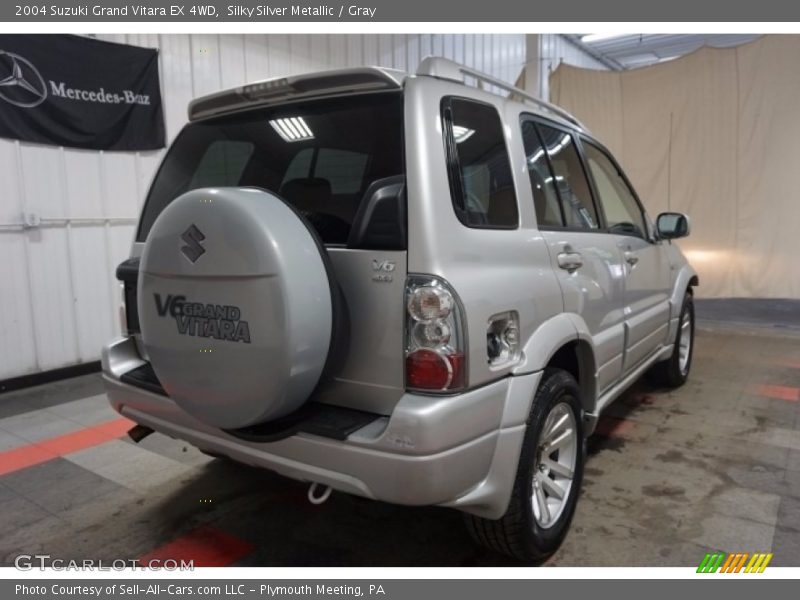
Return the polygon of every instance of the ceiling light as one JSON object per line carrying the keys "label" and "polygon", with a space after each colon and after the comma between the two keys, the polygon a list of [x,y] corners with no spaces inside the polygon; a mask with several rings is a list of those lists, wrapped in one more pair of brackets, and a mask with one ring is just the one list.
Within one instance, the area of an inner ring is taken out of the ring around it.
{"label": "ceiling light", "polygon": [[637,66],[641,66],[659,62],[659,57],[654,53],[650,52],[648,53],[644,53],[616,58],[624,67]]}
{"label": "ceiling light", "polygon": [[629,34],[618,34],[620,33],[612,34],[597,33],[593,34],[587,34],[582,36],[581,39],[582,42],[587,44],[600,41],[604,41],[610,39],[623,36]]}
{"label": "ceiling light", "polygon": [[269,122],[272,127],[280,136],[285,142],[295,142],[309,140],[315,137],[305,121],[302,117],[289,117],[272,120]]}
{"label": "ceiling light", "polygon": [[465,141],[471,137],[476,131],[463,126],[453,125],[452,129],[453,131],[454,139],[457,144]]}

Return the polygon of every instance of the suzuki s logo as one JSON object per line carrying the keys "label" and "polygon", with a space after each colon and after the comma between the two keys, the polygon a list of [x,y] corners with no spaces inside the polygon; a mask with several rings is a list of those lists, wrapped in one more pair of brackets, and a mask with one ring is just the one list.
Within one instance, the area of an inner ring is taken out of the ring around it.
{"label": "suzuki s logo", "polygon": [[20,55],[0,50],[0,99],[18,107],[29,108],[39,105],[47,98],[47,90],[45,82],[38,70],[32,63]]}
{"label": "suzuki s logo", "polygon": [[205,239],[205,235],[193,224],[181,235],[181,239],[187,244],[181,247],[181,252],[193,263],[197,261],[201,255],[207,252],[201,244],[201,242]]}
{"label": "suzuki s logo", "polygon": [[376,282],[393,282],[393,272],[395,271],[396,265],[395,261],[383,260],[385,261],[372,260],[372,267],[373,273],[372,280]]}

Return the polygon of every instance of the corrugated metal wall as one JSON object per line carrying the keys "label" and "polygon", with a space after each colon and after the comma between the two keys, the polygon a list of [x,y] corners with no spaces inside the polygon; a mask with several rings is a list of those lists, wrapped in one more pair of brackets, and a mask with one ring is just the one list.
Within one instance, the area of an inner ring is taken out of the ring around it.
{"label": "corrugated metal wall", "polygon": [[[57,148],[0,140],[0,178],[5,184],[0,203],[0,379],[96,360],[103,344],[118,333],[119,290],[113,275],[116,265],[127,256],[140,206],[162,152],[108,153]],[[252,80],[332,67],[375,65],[414,70],[420,59],[428,55],[446,56],[514,83],[525,62],[525,36],[492,34],[454,35],[103,35],[100,39],[161,49],[161,75],[168,138],[172,138],[185,122],[186,104],[195,96]],[[36,214],[43,220],[40,227],[22,230],[22,214]]]}
{"label": "corrugated metal wall", "polygon": [[563,62],[579,67],[603,70],[607,70],[606,66],[574,45],[568,42],[563,36],[556,34],[543,34],[539,36],[539,92],[541,98],[549,99],[549,75]]}

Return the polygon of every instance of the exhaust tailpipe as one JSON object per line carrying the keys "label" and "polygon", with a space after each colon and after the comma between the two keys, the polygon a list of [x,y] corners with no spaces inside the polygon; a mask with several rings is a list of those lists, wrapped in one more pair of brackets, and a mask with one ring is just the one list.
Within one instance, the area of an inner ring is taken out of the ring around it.
{"label": "exhaust tailpipe", "polygon": [[145,438],[155,431],[151,428],[143,425],[137,424],[128,431],[127,434],[135,443],[138,443]]}

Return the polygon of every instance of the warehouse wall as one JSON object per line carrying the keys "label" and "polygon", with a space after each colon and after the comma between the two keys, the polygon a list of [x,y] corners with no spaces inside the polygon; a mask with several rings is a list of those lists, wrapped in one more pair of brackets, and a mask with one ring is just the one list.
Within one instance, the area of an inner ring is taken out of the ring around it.
{"label": "warehouse wall", "polygon": [[587,69],[608,70],[605,65],[565,39],[562,35],[554,34],[544,34],[537,36],[539,40],[539,85],[538,90],[540,97],[546,99],[550,99],[549,77],[562,63]]}
{"label": "warehouse wall", "polygon": [[[73,150],[0,140],[0,176],[5,186],[0,209],[0,379],[96,360],[104,343],[119,333],[119,290],[113,275],[116,265],[127,257],[140,207],[162,152],[112,153]],[[102,35],[98,39],[159,48],[167,134],[171,140],[185,122],[186,104],[195,96],[258,79],[332,67],[375,65],[414,70],[420,59],[428,55],[446,56],[514,82],[525,64],[525,35],[468,35],[220,35]],[[36,214],[42,219],[41,227],[22,229],[22,214]]]}

